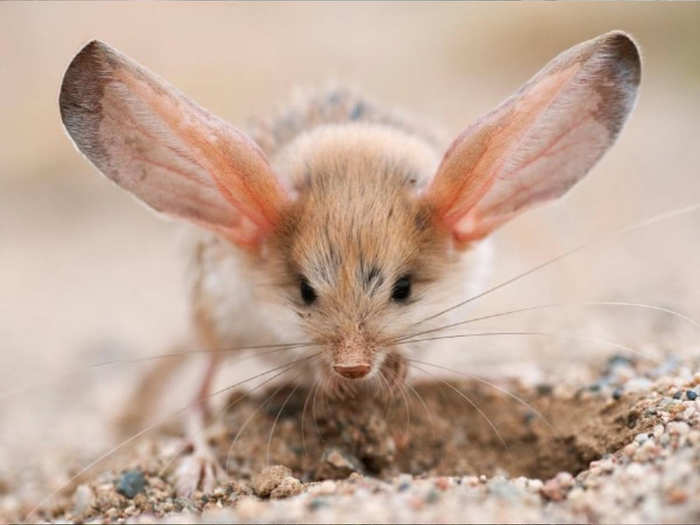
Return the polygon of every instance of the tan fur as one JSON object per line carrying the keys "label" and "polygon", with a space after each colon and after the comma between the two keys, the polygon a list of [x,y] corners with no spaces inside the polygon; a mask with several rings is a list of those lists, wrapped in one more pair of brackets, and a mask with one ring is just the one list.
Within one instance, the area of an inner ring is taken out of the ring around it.
{"label": "tan fur", "polygon": [[[93,41],[78,53],[66,72],[59,100],[63,121],[78,146],[104,174],[158,210],[187,219],[216,233],[201,236],[194,246],[192,299],[194,319],[202,344],[214,350],[243,345],[309,340],[323,348],[317,372],[338,382],[336,371],[381,373],[384,361],[405,351],[394,343],[436,306],[442,311],[449,296],[459,297],[466,286],[454,286],[458,280],[473,281],[478,272],[463,264],[482,252],[473,243],[525,208],[560,195],[577,182],[612,144],[634,102],[639,81],[639,56],[634,42],[621,32],[612,32],[575,46],[556,57],[511,97],[460,134],[442,157],[433,135],[403,117],[342,89],[314,95],[273,119],[257,121],[247,135],[201,108],[165,81],[103,43]],[[405,301],[391,297],[397,283],[410,281],[411,293]],[[303,289],[311,290],[313,305],[302,301]]]}
{"label": "tan fur", "polygon": [[[421,349],[398,341],[415,331],[450,321],[444,315],[449,306],[479,291],[488,265],[488,243],[480,239],[518,212],[563,194],[580,180],[613,143],[633,105],[640,76],[639,54],[630,37],[614,31],[574,47],[558,56],[511,97],[461,133],[445,153],[434,135],[399,115],[342,89],[317,94],[292,106],[276,118],[254,122],[248,135],[207,112],[160,78],[104,44],[93,41],[77,54],[66,72],[59,98],[62,120],[77,146],[104,174],[154,208],[202,226],[192,245],[191,299],[194,325],[201,344],[211,351],[211,362],[197,395],[190,430],[194,453],[179,469],[184,492],[212,484],[221,471],[207,447],[203,432],[206,397],[220,352],[243,346],[295,342],[312,343],[319,358],[297,369],[300,382],[318,381],[328,394],[346,397],[365,387],[393,392],[406,375],[406,357]],[[273,354],[279,364],[309,351],[299,348]],[[400,283],[410,283],[410,294],[394,294]]]}
{"label": "tan fur", "polygon": [[[420,197],[439,161],[439,151],[427,141],[396,126],[353,120],[343,123],[336,119],[335,124],[322,123],[274,148],[271,164],[295,197],[276,232],[257,254],[245,254],[212,236],[200,241],[193,300],[198,311],[211,311],[223,346],[258,343],[266,330],[263,341],[293,341],[295,336],[321,342],[328,350],[323,359],[323,369],[335,364],[369,363],[375,375],[394,348],[387,340],[406,334],[407,328],[425,314],[426,305],[435,305],[430,296],[448,298],[444,284],[453,282],[444,275],[460,261],[451,249],[448,235],[434,225],[430,208]],[[236,303],[220,280],[233,266],[241,269],[248,284],[245,302]],[[390,298],[394,282],[405,274],[413,278],[413,297],[405,304],[395,304]],[[318,293],[317,303],[306,307],[299,294],[300,277],[305,277]],[[310,105],[333,97],[333,93],[310,98]],[[256,334],[241,333],[240,326],[254,326]],[[395,375],[395,363],[386,369],[386,375]],[[250,303],[260,305],[254,316],[250,311]],[[220,276],[214,286],[207,286],[214,276]],[[270,333],[272,325],[286,329]],[[244,316],[233,323],[231,318]],[[306,114],[317,113],[307,108]]]}

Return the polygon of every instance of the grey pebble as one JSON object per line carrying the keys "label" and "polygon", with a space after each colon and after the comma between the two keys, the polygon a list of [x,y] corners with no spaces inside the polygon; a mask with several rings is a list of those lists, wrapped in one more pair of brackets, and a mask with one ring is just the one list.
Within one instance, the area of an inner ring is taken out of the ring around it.
{"label": "grey pebble", "polygon": [[309,509],[313,511],[320,509],[320,508],[329,506],[329,502],[323,499],[319,498],[313,498],[309,503]]}
{"label": "grey pebble", "polygon": [[131,470],[123,473],[117,485],[117,491],[128,498],[132,499],[139,493],[144,491],[146,481],[142,472],[138,470]]}
{"label": "grey pebble", "polygon": [[688,400],[695,400],[698,396],[698,395],[695,391],[691,390],[687,390],[686,392],[686,396]]}

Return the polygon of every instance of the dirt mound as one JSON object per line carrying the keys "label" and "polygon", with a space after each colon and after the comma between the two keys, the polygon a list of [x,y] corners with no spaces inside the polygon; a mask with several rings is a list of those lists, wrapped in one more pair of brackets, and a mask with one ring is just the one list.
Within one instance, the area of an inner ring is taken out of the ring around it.
{"label": "dirt mound", "polygon": [[225,430],[213,439],[223,464],[232,472],[245,473],[258,471],[267,464],[284,464],[304,481],[344,478],[353,471],[387,479],[401,472],[432,476],[493,475],[497,473],[545,479],[561,471],[577,474],[591,462],[629,442],[634,435],[653,427],[653,418],[642,417],[634,408],[639,396],[625,396],[617,400],[582,392],[565,397],[554,396],[548,385],[530,391],[511,385],[498,390],[476,382],[438,382],[420,383],[390,401],[371,395],[345,402],[314,397],[313,392],[287,387],[277,388],[255,397],[239,394],[231,396],[225,419]]}

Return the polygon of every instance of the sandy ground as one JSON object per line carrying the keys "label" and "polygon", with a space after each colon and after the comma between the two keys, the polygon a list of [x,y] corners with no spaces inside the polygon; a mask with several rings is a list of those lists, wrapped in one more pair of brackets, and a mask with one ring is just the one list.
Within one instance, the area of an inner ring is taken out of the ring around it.
{"label": "sandy ground", "polygon": [[[361,522],[511,522],[615,522],[696,523],[700,518],[700,501],[695,496],[700,488],[700,377],[697,359],[684,362],[673,356],[654,366],[648,360],[617,355],[612,356],[601,370],[591,370],[584,387],[575,388],[557,381],[528,385],[518,380],[487,384],[479,380],[417,382],[401,399],[384,400],[374,395],[341,402],[317,398],[311,392],[280,385],[261,394],[235,391],[215,415],[207,437],[229,477],[212,490],[178,498],[173,477],[183,453],[178,436],[160,432],[112,457],[106,463],[70,482],[50,501],[46,501],[30,517],[34,519],[87,522]],[[4,520],[15,521],[33,510],[26,479],[19,488],[16,479],[4,479]]]}
{"label": "sandy ground", "polygon": [[[310,451],[298,455],[301,414],[283,410],[271,442],[270,461],[292,469],[276,495],[288,498],[257,497],[253,480],[266,465],[267,441],[279,406],[275,402],[250,423],[234,449],[229,482],[213,493],[182,501],[173,497],[169,466],[180,437],[178,422],[157,430],[68,485],[68,479],[119,441],[112,423],[149,363],[93,364],[159,355],[189,332],[176,227],[152,215],[94,173],[69,144],[59,123],[56,99],[61,75],[72,54],[90,38],[101,38],[156,70],[203,104],[238,125],[284,101],[295,85],[316,86],[334,78],[439,124],[449,135],[501,100],[557,52],[581,40],[617,27],[633,33],[643,48],[644,74],[638,106],[614,149],[562,203],[528,213],[495,234],[494,284],[580,243],[659,212],[695,203],[700,193],[698,136],[700,75],[700,10],[695,4],[601,5],[471,5],[345,6],[215,5],[203,10],[188,4],[0,4],[0,32],[3,120],[0,130],[0,451],[0,521],[19,519],[43,499],[40,516],[53,519],[305,520],[698,522],[697,405],[685,391],[697,391],[699,328],[666,313],[633,307],[579,306],[584,301],[617,301],[652,304],[700,318],[698,214],[689,214],[598,245],[485,298],[464,316],[554,302],[572,305],[481,323],[482,330],[546,330],[593,339],[518,337],[472,342],[426,359],[512,390],[551,420],[553,431],[512,398],[444,369],[430,369],[478,400],[509,446],[507,450],[466,400],[432,376],[413,376],[427,409],[410,392],[410,424],[401,398],[389,408],[368,406],[362,413],[381,422],[369,438],[355,419],[318,419],[320,440],[307,410],[304,436]],[[222,462],[226,464],[232,429],[274,390],[242,401],[229,411],[219,399],[211,431]],[[157,410],[164,414],[186,403],[203,365],[195,355]],[[260,371],[260,363],[230,363],[218,378],[218,389]],[[145,491],[131,499],[116,492],[125,472],[142,472]],[[335,447],[353,468],[329,475],[326,459]],[[379,442],[380,458],[369,461],[364,438]]]}

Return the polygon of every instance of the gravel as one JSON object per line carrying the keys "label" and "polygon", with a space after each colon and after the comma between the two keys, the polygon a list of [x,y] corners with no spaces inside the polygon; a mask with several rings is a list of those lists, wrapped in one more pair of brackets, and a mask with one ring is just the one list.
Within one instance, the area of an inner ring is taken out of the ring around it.
{"label": "gravel", "polygon": [[[301,437],[299,419],[311,416],[296,409],[260,412],[229,456],[232,435],[270,393],[248,398],[220,417],[209,436],[223,464],[233,465],[229,480],[209,493],[195,492],[189,499],[176,496],[172,478],[173,448],[167,436],[156,434],[42,505],[35,518],[69,522],[201,523],[212,522],[527,522],[655,522],[700,523],[700,401],[695,394],[700,384],[700,373],[693,363],[679,364],[659,375],[658,368],[616,357],[602,367],[596,390],[558,383],[554,390],[507,380],[499,384],[528,403],[525,408],[508,396],[470,382],[450,383],[477,401],[507,442],[505,448],[487,424],[439,382],[414,385],[424,403],[410,404],[410,422],[401,407],[370,399],[318,408]],[[22,519],[37,499],[21,498],[10,475],[0,496],[0,522]],[[271,422],[279,414],[276,435],[269,437]],[[269,439],[271,465],[265,465]]]}

